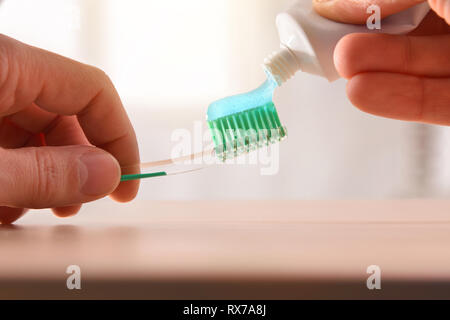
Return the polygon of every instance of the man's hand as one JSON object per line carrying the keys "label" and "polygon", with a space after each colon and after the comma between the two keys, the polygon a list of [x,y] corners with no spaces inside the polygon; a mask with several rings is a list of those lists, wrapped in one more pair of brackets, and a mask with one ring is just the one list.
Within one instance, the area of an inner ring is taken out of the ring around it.
{"label": "man's hand", "polygon": [[[116,201],[131,201],[135,196],[139,186],[138,182],[128,182],[120,183],[121,167],[127,168],[123,173],[138,173],[139,154],[134,131],[115,89],[109,78],[100,70],[71,60],[49,52],[26,45],[0,34],[0,223],[10,223],[23,215],[27,208],[53,208],[54,213],[59,216],[68,216],[77,213],[83,203],[95,200],[110,194]],[[38,133],[44,133],[45,139],[35,139]]]}
{"label": "man's hand", "polygon": [[[349,80],[347,87],[347,93],[352,103],[363,111],[390,118],[439,124],[450,125],[450,25],[450,0],[428,0],[434,12],[429,13],[420,26],[409,35],[355,34],[348,35],[341,39],[335,50],[334,57],[336,67],[341,76]],[[410,0],[376,0],[371,2],[348,0],[334,0],[328,1],[314,0],[314,7],[321,15],[334,20],[351,23],[365,23],[368,16],[365,9],[371,4],[379,4],[383,18],[424,1]]]}

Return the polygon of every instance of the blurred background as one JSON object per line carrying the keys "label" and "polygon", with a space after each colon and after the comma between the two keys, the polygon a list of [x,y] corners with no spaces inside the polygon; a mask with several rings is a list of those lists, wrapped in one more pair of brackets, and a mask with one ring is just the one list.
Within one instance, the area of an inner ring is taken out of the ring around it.
{"label": "blurred background", "polygon": [[[195,121],[203,121],[206,131],[205,114],[209,103],[225,96],[250,90],[262,83],[265,77],[261,67],[264,58],[280,46],[274,18],[289,4],[289,0],[76,0],[4,0],[0,7],[0,32],[19,40],[101,68],[113,79],[136,130],[143,162],[168,158],[175,143],[171,138],[174,129],[183,128],[193,132]],[[277,175],[262,176],[257,165],[232,165],[213,167],[195,173],[143,181],[138,199],[313,199],[358,198],[443,197],[450,196],[450,128],[410,123],[380,118],[365,114],[351,106],[345,94],[345,80],[340,80],[330,84],[324,79],[306,74],[298,74],[295,78],[276,91],[275,100],[281,120],[289,129],[289,138],[280,145],[280,168]]]}

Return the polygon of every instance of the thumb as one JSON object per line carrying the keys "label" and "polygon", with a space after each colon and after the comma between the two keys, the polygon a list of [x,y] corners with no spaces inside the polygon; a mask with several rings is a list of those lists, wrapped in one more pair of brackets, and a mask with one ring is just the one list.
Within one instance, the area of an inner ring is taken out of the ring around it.
{"label": "thumb", "polygon": [[48,147],[13,149],[0,149],[0,206],[4,206],[24,208],[45,208],[62,207],[96,200],[114,191],[119,184],[120,176],[120,167],[116,159],[107,152],[97,148],[88,146],[68,146],[64,147]]}
{"label": "thumb", "polygon": [[[313,0],[313,4],[315,11],[324,17],[332,20],[345,23],[361,24],[365,24],[369,15],[366,10],[371,5],[378,5],[381,9],[381,18],[394,14],[409,8],[420,3],[425,1],[423,0],[381,0],[365,1],[343,0]],[[444,2],[446,0],[436,0],[436,3],[440,1]]]}
{"label": "thumb", "polygon": [[429,0],[429,3],[432,9],[441,17],[450,25],[450,0]]}

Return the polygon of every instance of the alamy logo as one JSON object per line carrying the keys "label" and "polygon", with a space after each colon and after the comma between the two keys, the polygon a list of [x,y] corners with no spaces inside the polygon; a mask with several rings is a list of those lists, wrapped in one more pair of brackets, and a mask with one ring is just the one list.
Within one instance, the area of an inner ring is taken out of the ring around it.
{"label": "alamy logo", "polygon": [[368,278],[366,283],[369,290],[373,290],[375,289],[380,290],[381,288],[381,270],[379,266],[375,265],[370,265],[372,266],[367,267],[367,273],[371,275]]}
{"label": "alamy logo", "polygon": [[370,15],[366,22],[366,25],[369,30],[376,30],[374,29],[380,30],[381,28],[381,8],[377,5],[371,5],[367,8],[366,12]]}
{"label": "alamy logo", "polygon": [[[241,156],[232,156],[223,161],[217,156],[211,153],[206,153],[202,156],[194,159],[186,158],[187,155],[200,153],[203,150],[209,150],[214,148],[216,150],[221,148],[215,148],[210,130],[205,130],[202,120],[193,122],[193,131],[183,128],[179,128],[173,131],[171,135],[171,141],[174,143],[171,152],[172,159],[183,159],[176,164],[193,165],[227,164],[232,165],[260,165],[260,175],[276,175],[279,171],[279,164],[280,152],[278,143],[258,146],[253,152],[245,153]],[[254,141],[249,138],[251,143],[256,147],[257,145]],[[240,131],[237,133],[245,136],[245,131]],[[255,139],[256,134],[248,134]]]}
{"label": "alamy logo", "polygon": [[77,265],[69,265],[66,270],[66,273],[71,275],[67,278],[66,284],[68,289],[71,290],[75,290],[73,289],[80,290],[81,288],[81,270],[79,266]]}

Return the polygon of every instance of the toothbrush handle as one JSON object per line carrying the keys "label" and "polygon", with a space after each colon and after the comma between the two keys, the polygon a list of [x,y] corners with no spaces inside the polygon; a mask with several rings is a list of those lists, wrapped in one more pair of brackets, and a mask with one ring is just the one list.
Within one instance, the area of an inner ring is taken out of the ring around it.
{"label": "toothbrush handle", "polygon": [[120,181],[128,181],[144,179],[149,178],[164,176],[168,176],[166,172],[156,172],[154,173],[139,174],[129,175],[122,175]]}
{"label": "toothbrush handle", "polygon": [[[142,163],[138,165],[130,166],[125,166],[121,168],[123,169],[132,168],[138,166],[142,169],[153,168],[160,167],[155,172],[138,174],[134,174],[122,175],[121,181],[128,181],[144,179],[164,176],[180,174],[187,173],[199,170],[204,168],[204,166],[199,166],[194,164],[195,168],[186,169],[186,166],[190,166],[186,162],[190,161],[207,156],[214,156],[215,151],[212,149],[208,150],[182,157],[158,161],[152,162]],[[176,171],[177,166],[181,168]]]}

